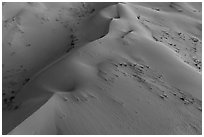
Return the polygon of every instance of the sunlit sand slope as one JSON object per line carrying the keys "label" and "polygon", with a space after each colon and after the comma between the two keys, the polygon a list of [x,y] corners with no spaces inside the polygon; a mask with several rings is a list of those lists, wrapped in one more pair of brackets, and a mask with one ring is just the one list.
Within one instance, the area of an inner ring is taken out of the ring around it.
{"label": "sunlit sand slope", "polygon": [[[120,3],[103,7],[103,9],[99,8],[91,15],[84,19],[82,24],[77,27],[78,31],[77,36],[80,42],[75,47],[52,63],[43,68],[32,76],[29,80],[7,105],[3,113],[3,129],[5,134],[115,134],[202,134],[202,78],[201,57],[202,33],[201,8],[198,3]],[[60,44],[54,44],[52,50]]]}

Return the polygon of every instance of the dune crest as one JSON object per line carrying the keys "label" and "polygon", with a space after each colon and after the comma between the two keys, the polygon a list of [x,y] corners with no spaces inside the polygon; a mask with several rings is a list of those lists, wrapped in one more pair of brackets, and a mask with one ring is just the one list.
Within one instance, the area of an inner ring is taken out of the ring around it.
{"label": "dune crest", "polygon": [[[202,94],[201,49],[202,41],[201,36],[202,32],[199,28],[199,24],[203,24],[200,17],[200,8],[190,3],[118,3],[109,5],[104,4],[104,8],[97,8],[92,14],[81,21],[81,25],[76,27],[76,32],[71,36],[79,38],[79,42],[65,54],[46,67],[41,67],[37,73],[33,74],[29,80],[16,95],[9,105],[10,109],[3,111],[3,134],[118,134],[202,134]],[[51,6],[54,10],[55,5],[43,4],[40,7],[44,10],[48,10]]]}

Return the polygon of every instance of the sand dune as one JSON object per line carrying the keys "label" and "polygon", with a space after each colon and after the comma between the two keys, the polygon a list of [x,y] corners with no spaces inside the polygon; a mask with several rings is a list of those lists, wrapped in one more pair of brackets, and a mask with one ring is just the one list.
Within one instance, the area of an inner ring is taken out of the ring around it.
{"label": "sand dune", "polygon": [[202,9],[199,3],[20,3],[6,3],[3,7],[3,109],[3,134],[100,134],[202,134],[202,53],[201,49],[202,41]]}

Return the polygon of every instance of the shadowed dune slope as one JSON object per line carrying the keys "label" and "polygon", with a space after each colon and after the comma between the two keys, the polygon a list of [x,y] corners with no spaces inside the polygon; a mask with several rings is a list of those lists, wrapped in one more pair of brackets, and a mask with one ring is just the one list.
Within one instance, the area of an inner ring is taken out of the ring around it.
{"label": "shadowed dune slope", "polygon": [[[11,103],[9,110],[3,111],[3,126],[4,134],[112,134],[202,134],[202,69],[196,62],[201,61],[201,50],[202,41],[201,36],[202,32],[198,28],[199,24],[202,24],[201,19],[200,7],[196,4],[186,3],[118,3],[98,10],[92,15],[86,18],[78,28],[77,36],[82,39],[80,44],[31,77],[30,81],[24,86]],[[196,51],[192,51],[193,47]]]}

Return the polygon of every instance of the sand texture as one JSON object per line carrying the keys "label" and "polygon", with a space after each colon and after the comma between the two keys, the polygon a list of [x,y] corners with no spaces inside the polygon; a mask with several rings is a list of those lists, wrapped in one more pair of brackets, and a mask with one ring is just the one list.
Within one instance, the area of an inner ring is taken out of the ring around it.
{"label": "sand texture", "polygon": [[2,37],[3,85],[3,134],[14,134],[41,135],[55,134],[102,135],[109,134],[120,135],[133,134],[137,135],[170,134],[202,134],[202,10],[201,3],[76,3],[29,3],[3,3]]}

